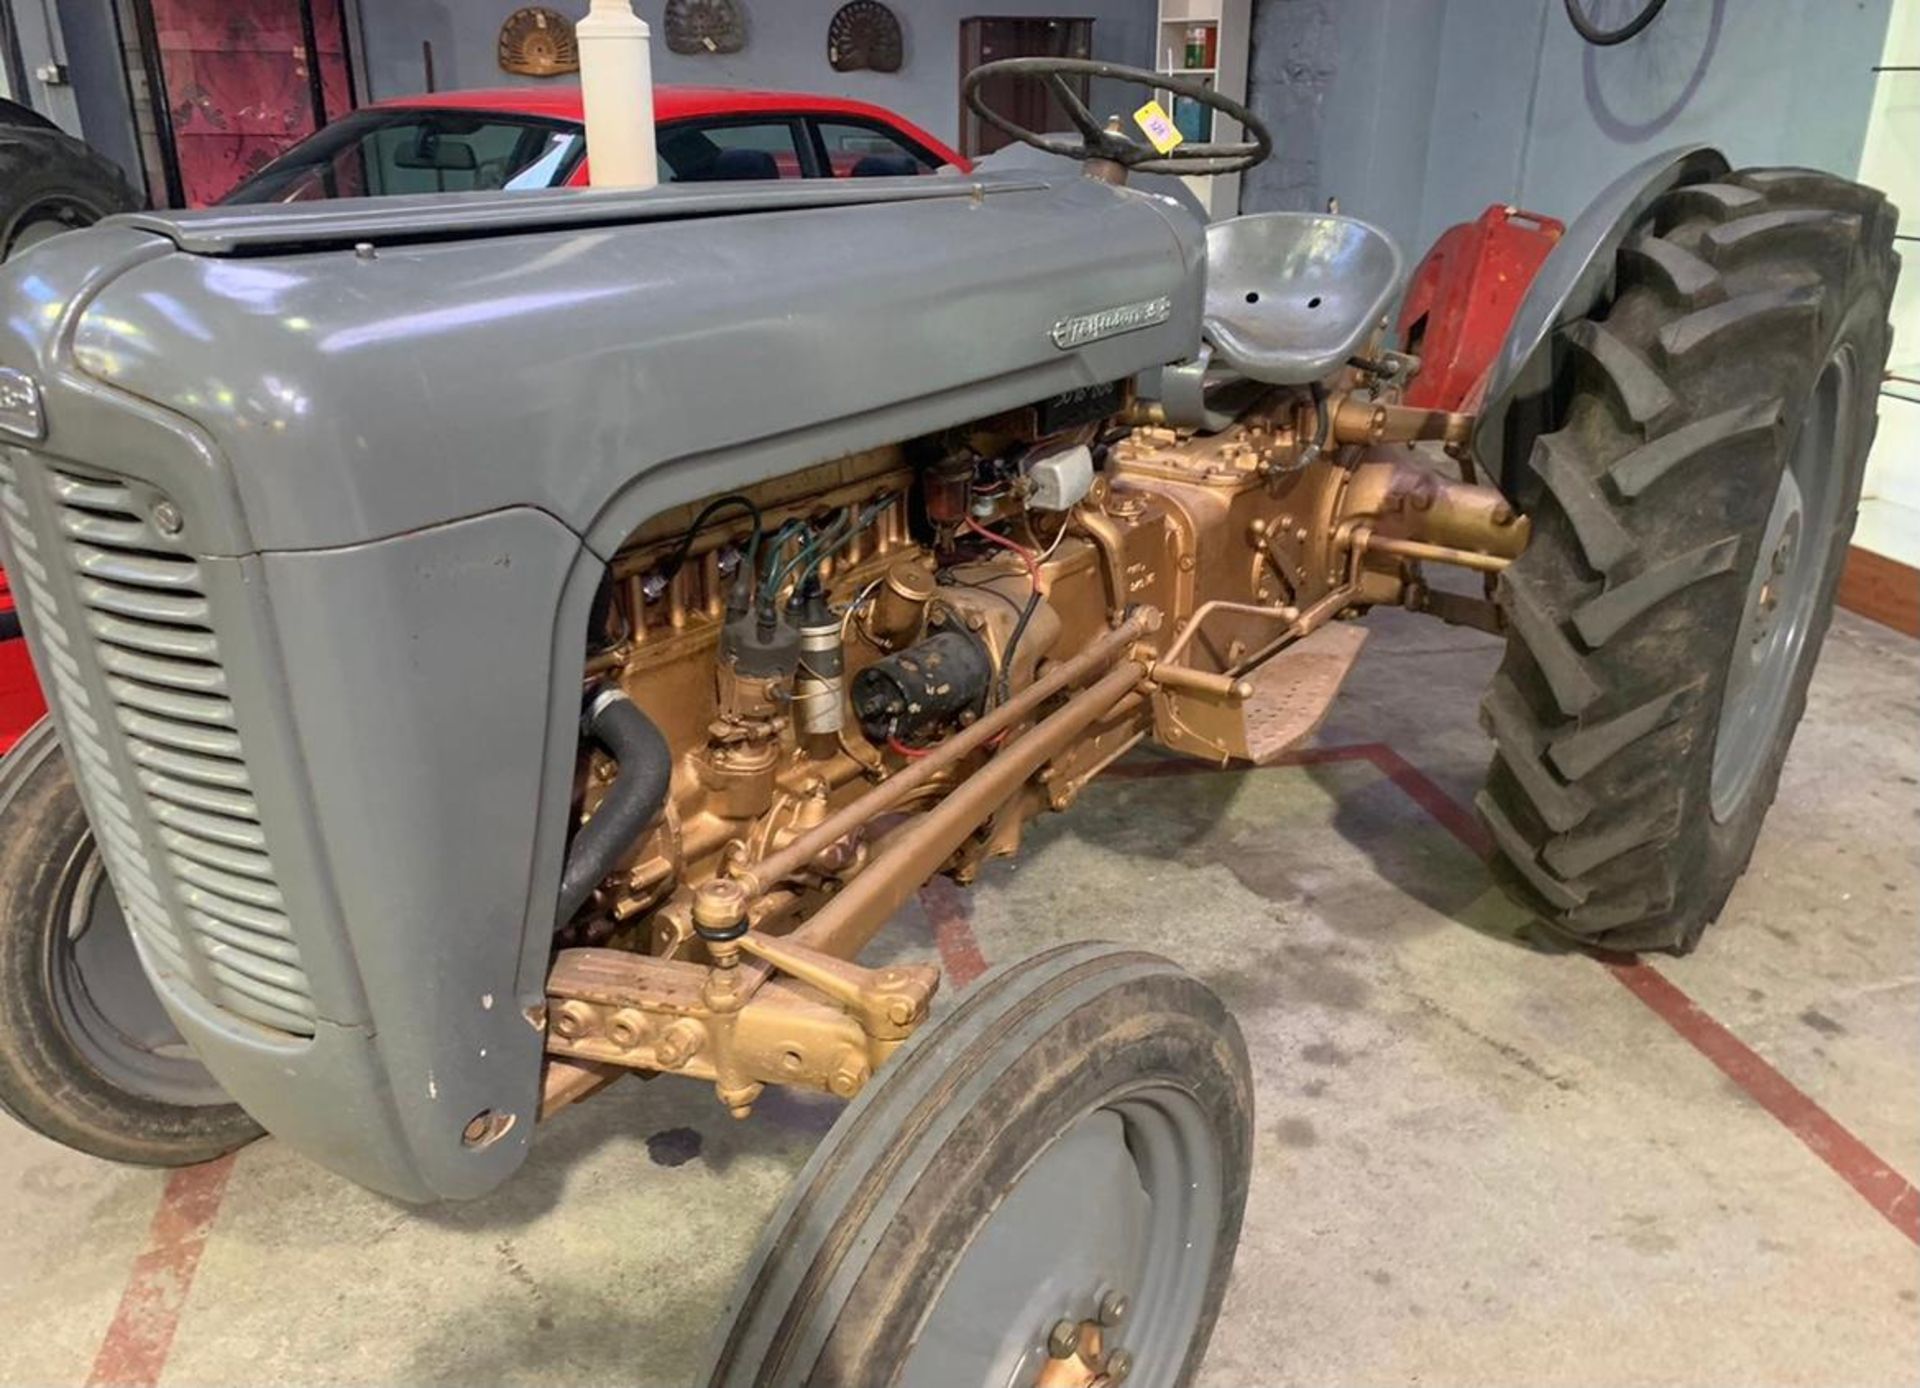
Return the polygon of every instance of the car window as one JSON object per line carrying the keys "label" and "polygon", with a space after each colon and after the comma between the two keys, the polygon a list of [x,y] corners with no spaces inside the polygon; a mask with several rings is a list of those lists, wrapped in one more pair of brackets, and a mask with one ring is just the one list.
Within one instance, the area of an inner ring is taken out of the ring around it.
{"label": "car window", "polygon": [[900,136],[875,124],[817,120],[814,124],[830,170],[834,177],[907,176],[934,173],[939,162]]}
{"label": "car window", "polygon": [[662,182],[692,182],[798,178],[806,175],[806,164],[801,155],[798,121],[782,118],[773,120],[684,122],[661,128],[656,141]]}
{"label": "car window", "polygon": [[380,111],[362,111],[335,123],[275,160],[222,201],[229,203],[293,202],[325,198],[553,187],[563,184],[582,154],[584,140],[578,126],[568,122],[492,113],[452,111]]}

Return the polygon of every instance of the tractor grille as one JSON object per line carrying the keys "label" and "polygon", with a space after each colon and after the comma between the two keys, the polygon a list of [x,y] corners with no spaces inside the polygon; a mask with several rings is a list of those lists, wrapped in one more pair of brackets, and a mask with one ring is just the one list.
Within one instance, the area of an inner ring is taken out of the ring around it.
{"label": "tractor grille", "polygon": [[[240,1016],[294,1035],[313,1035],[314,1008],[264,832],[198,563],[166,547],[126,485],[51,469],[44,473],[63,554],[37,541],[15,476],[0,470],[8,531],[21,572],[16,577],[36,616],[54,695],[73,734],[73,756],[113,882],[149,956],[208,998]],[[45,566],[63,561],[78,599],[77,621],[62,622]],[[96,665],[108,698],[104,707],[88,694],[82,661]],[[130,781],[115,773],[113,741],[130,767]]]}

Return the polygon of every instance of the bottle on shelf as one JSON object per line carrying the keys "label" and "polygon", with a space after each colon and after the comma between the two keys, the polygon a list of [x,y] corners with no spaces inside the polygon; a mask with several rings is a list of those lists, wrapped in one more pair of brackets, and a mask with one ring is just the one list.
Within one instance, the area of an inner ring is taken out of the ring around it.
{"label": "bottle on shelf", "polygon": [[1185,33],[1184,67],[1188,69],[1204,69],[1212,66],[1209,54],[1212,32],[1211,26],[1195,24],[1189,27]]}

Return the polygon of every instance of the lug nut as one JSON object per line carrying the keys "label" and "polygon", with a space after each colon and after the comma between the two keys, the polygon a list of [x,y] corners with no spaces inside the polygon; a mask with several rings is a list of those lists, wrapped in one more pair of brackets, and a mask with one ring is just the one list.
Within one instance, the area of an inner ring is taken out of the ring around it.
{"label": "lug nut", "polygon": [[1130,1308],[1129,1299],[1123,1294],[1117,1291],[1107,1293],[1100,1301],[1097,1318],[1102,1326],[1110,1328],[1120,1326],[1124,1321]]}
{"label": "lug nut", "polygon": [[1129,1377],[1133,1366],[1132,1355],[1123,1349],[1115,1349],[1106,1358],[1103,1368],[1106,1382],[1110,1384],[1119,1384]]}
{"label": "lug nut", "polygon": [[1074,1320],[1064,1318],[1056,1322],[1049,1333],[1047,1347],[1049,1357],[1059,1360],[1071,1358],[1077,1354],[1079,1342],[1079,1324]]}
{"label": "lug nut", "polygon": [[467,1148],[476,1150],[490,1146],[511,1130],[515,1123],[515,1114],[483,1110],[467,1122],[462,1131],[462,1142]]}

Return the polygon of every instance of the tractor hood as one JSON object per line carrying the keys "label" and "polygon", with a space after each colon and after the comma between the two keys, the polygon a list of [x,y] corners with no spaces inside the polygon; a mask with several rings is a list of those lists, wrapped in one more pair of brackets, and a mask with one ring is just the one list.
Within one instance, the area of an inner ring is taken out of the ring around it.
{"label": "tractor hood", "polygon": [[34,375],[42,394],[49,452],[85,459],[138,451],[188,506],[193,549],[209,555],[346,546],[522,505],[544,510],[605,555],[645,517],[681,501],[1191,356],[1198,343],[1206,255],[1201,224],[1169,199],[1073,176],[1006,175],[778,184],[741,190],[688,184],[637,193],[482,194],[125,216],[51,242],[0,271],[0,363]]}

